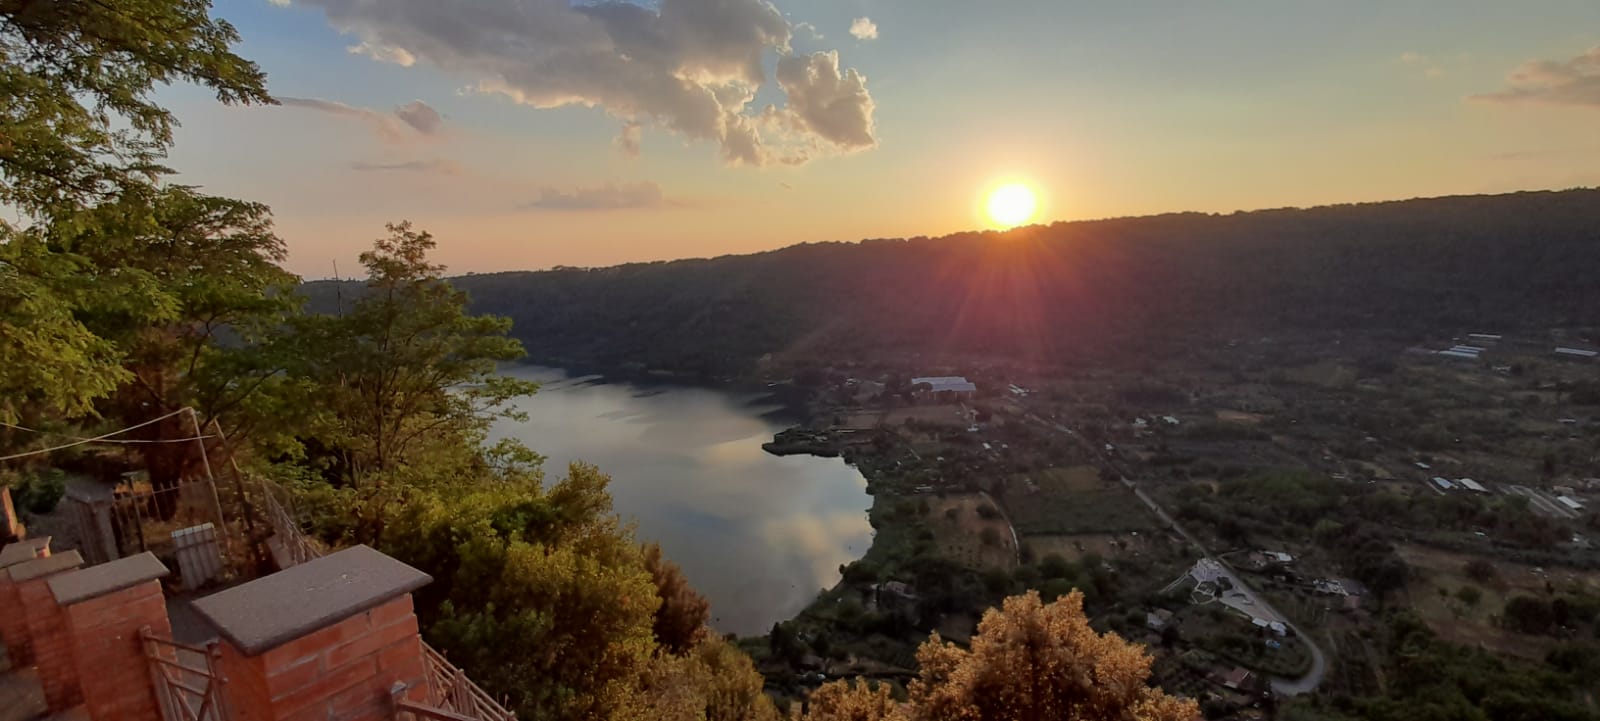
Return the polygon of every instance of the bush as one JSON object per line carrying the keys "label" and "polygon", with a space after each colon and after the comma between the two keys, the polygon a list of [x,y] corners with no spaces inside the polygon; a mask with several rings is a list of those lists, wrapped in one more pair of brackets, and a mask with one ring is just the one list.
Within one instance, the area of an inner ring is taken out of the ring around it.
{"label": "bush", "polygon": [[40,515],[53,512],[66,492],[65,475],[60,469],[50,469],[44,472],[25,475],[13,486],[13,501],[15,506],[31,514]]}
{"label": "bush", "polygon": [[995,507],[986,503],[977,507],[977,512],[982,519],[992,520],[999,517],[999,512]]}

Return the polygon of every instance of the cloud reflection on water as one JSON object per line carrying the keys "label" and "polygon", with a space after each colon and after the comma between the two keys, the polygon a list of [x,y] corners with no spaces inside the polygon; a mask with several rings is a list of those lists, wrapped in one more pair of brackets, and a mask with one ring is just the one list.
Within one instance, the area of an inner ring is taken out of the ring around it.
{"label": "cloud reflection on water", "polygon": [[529,416],[527,423],[503,421],[493,429],[493,438],[515,436],[548,458],[545,469],[554,475],[575,459],[591,462],[613,477],[611,490],[618,513],[637,520],[640,539],[660,541],[668,556],[681,565],[690,581],[712,600],[714,624],[720,631],[747,634],[763,632],[775,621],[792,616],[822,588],[837,582],[839,565],[861,556],[871,539],[864,477],[839,460],[803,456],[773,457],[759,447],[782,427],[760,415],[767,409],[748,404],[748,399],[706,389],[592,383],[590,377],[571,379],[554,369],[522,367],[507,372],[545,384],[539,394],[519,405]]}

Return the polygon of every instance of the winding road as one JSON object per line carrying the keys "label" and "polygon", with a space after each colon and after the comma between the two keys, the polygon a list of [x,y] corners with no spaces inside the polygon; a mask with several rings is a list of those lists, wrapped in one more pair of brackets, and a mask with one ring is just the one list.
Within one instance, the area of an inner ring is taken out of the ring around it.
{"label": "winding road", "polygon": [[1235,590],[1243,596],[1247,604],[1261,611],[1266,616],[1275,616],[1283,621],[1306,646],[1310,652],[1312,663],[1311,669],[1300,678],[1271,677],[1272,689],[1280,695],[1299,695],[1313,691],[1322,683],[1327,671],[1326,655],[1312,638],[1242,580],[1232,568],[1209,551],[1203,544],[1180,525],[1153,499],[1122,471],[1121,467],[1091,443],[1063,425],[1049,421],[1030,412],[1028,418],[1073,438],[1085,447],[1091,455],[1115,471],[1123,484],[1169,528],[1177,533],[1206,558],[1216,562],[1221,569],[1221,575],[1227,577]]}

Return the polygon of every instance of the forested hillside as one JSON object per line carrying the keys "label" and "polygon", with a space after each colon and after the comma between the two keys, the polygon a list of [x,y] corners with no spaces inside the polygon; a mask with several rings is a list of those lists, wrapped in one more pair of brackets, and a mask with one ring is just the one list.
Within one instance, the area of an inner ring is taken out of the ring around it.
{"label": "forested hillside", "polygon": [[[929,355],[995,352],[1021,360],[1054,360],[1171,349],[1204,336],[1223,340],[1288,332],[1356,330],[1400,338],[1473,329],[1513,330],[1589,324],[1600,301],[1600,190],[1569,190],[1211,215],[1194,213],[1057,224],[1002,233],[965,233],[939,238],[808,244],[758,254],[613,267],[473,275],[453,280],[472,296],[475,311],[507,315],[535,361],[616,370],[663,369],[711,378],[739,375],[765,354],[857,358],[882,350]],[[307,288],[314,298],[327,299],[331,283]]]}

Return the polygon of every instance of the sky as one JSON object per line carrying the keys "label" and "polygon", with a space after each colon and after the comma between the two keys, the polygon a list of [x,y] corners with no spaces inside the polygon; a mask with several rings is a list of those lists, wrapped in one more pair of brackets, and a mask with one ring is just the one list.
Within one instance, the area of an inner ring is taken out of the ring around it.
{"label": "sky", "polygon": [[226,107],[201,88],[174,85],[159,94],[182,122],[170,162],[185,184],[269,204],[290,251],[289,269],[308,277],[348,276],[387,222],[409,220],[437,237],[437,259],[455,273],[587,266],[753,252],[804,242],[944,234],[994,225],[982,212],[984,193],[1002,183],[1024,183],[1040,197],[1036,223],[1182,211],[1206,212],[1600,185],[1600,4],[1591,0],[1345,0],[1341,2],[964,0],[216,0],[213,12],[239,29],[239,53],[261,65],[278,106]]}

